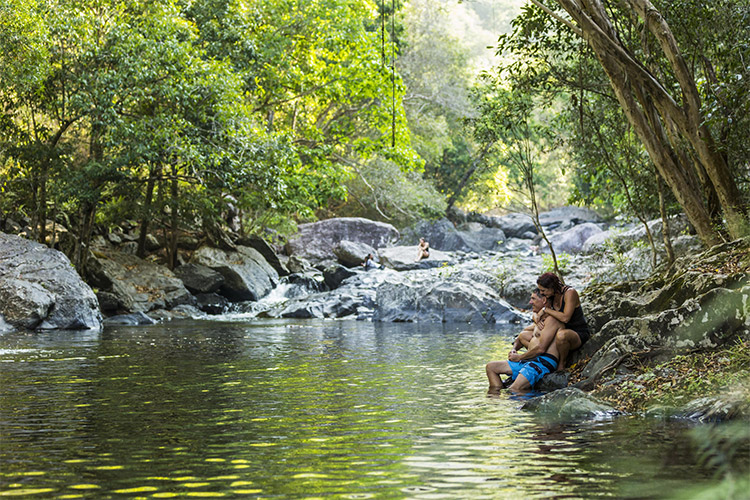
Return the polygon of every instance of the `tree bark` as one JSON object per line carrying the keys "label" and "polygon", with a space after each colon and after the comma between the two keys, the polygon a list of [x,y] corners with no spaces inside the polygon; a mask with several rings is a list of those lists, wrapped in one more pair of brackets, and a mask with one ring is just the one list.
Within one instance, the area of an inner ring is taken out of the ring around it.
{"label": "tree bark", "polygon": [[462,178],[457,187],[448,198],[447,201],[446,214],[448,214],[473,175],[477,170],[491,148],[495,143],[494,141],[485,144],[479,154],[474,160],[470,168]]}
{"label": "tree bark", "polygon": [[172,175],[170,193],[171,191],[171,230],[170,237],[167,244],[168,259],[167,260],[169,269],[175,269],[177,262],[177,245],[179,218],[178,216],[179,210],[179,201],[178,196],[179,192],[178,185],[178,169],[176,165],[172,165],[171,173]]}
{"label": "tree bark", "polygon": [[662,235],[667,257],[668,266],[671,266],[675,260],[674,252],[669,235],[670,230],[668,216],[666,210],[666,206],[662,184],[660,177],[656,175],[658,193],[659,195],[659,200],[660,214],[662,221]]}
{"label": "tree bark", "polygon": [[[629,121],[640,138],[653,162],[683,208],[702,241],[709,246],[719,243],[720,237],[713,225],[700,189],[696,189],[698,182],[692,165],[683,165],[669,140],[667,132],[670,125],[674,124],[682,136],[694,146],[698,155],[704,163],[703,156],[689,136],[689,116],[701,116],[694,96],[685,97],[685,101],[690,101],[687,111],[682,110],[658,80],[637,61],[631,55],[621,42],[600,0],[590,0],[579,3],[574,0],[558,0],[559,4],[568,12],[582,32],[584,38],[594,52],[608,77],[615,94]],[[727,217],[735,212],[721,203]],[[670,61],[674,64],[679,64],[673,51]],[[682,74],[687,68],[676,68]],[[631,0],[636,3],[647,0]]]}
{"label": "tree bark", "polygon": [[154,189],[158,178],[161,176],[161,165],[157,165],[151,169],[147,185],[142,214],[139,237],[138,241],[137,256],[144,259],[146,252],[146,242],[150,219],[152,214],[153,196]]}

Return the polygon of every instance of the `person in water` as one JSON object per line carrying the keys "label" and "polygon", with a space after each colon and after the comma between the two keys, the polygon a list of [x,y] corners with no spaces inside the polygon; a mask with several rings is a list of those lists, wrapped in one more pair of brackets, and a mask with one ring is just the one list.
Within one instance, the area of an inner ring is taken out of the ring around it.
{"label": "person in water", "polygon": [[557,331],[555,339],[556,348],[559,353],[559,361],[558,370],[563,370],[569,351],[580,348],[590,337],[590,331],[584,316],[578,292],[573,288],[563,284],[559,277],[553,273],[548,272],[541,275],[537,280],[537,284],[541,293],[547,297],[549,305],[542,307],[540,313],[543,317],[548,316],[562,323],[562,327]]}
{"label": "person in water", "polygon": [[491,390],[501,388],[503,384],[500,378],[501,374],[509,375],[513,382],[508,389],[514,392],[528,392],[545,375],[556,370],[558,363],[558,353],[555,338],[556,333],[562,326],[558,320],[549,316],[543,317],[538,313],[547,305],[547,298],[536,288],[532,294],[529,302],[532,308],[534,324],[526,346],[526,352],[522,353],[517,352],[522,345],[517,338],[508,356],[508,360],[490,362],[486,366],[486,372]]}
{"label": "person in water", "polygon": [[417,254],[415,261],[419,261],[424,258],[429,258],[429,244],[424,238],[420,238]]}

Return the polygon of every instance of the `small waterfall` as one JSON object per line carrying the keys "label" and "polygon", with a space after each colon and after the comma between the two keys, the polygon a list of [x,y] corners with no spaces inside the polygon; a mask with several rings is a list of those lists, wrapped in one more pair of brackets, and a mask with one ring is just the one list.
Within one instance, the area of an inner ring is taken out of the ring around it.
{"label": "small waterfall", "polygon": [[313,279],[296,279],[295,282],[289,283],[289,277],[283,277],[277,286],[272,289],[270,293],[258,301],[251,301],[234,304],[227,313],[220,316],[223,319],[239,320],[246,319],[252,319],[256,317],[261,313],[281,304],[291,299],[302,296],[306,296],[321,291],[320,289],[324,284]]}

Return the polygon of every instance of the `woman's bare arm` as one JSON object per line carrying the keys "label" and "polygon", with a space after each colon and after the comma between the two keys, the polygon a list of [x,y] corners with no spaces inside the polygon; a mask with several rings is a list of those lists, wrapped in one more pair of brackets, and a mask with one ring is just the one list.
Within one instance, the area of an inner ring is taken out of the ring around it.
{"label": "woman's bare arm", "polygon": [[575,289],[571,288],[565,292],[565,306],[563,311],[556,311],[545,307],[544,312],[564,324],[568,323],[576,307],[580,306],[580,299],[578,293]]}

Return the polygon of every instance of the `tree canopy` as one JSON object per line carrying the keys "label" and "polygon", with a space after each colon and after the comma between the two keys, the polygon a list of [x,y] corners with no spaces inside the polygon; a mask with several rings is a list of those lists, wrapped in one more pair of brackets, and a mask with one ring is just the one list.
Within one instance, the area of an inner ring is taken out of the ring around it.
{"label": "tree canopy", "polygon": [[[499,2],[332,0],[101,0],[93,3],[68,0],[9,0],[0,6],[0,213],[28,216],[31,237],[57,245],[56,225],[66,226],[75,238],[69,252],[82,267],[88,242],[97,230],[126,221],[140,228],[139,252],[143,254],[148,231],[162,231],[168,243],[168,261],[174,265],[179,234],[199,228],[218,245],[232,245],[224,236],[229,213],[239,214],[239,234],[271,228],[289,232],[297,222],[338,215],[359,215],[406,225],[421,217],[438,217],[455,207],[470,210],[508,209],[530,200],[543,206],[576,202],[645,219],[683,210],[706,244],[746,234],[750,185],[749,98],[750,6],[740,0],[588,2],[541,0]],[[518,135],[520,122],[530,127]]]}

